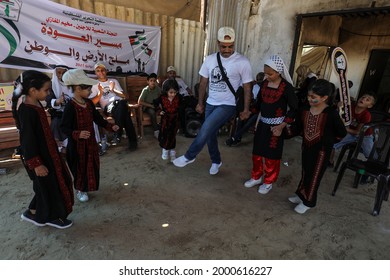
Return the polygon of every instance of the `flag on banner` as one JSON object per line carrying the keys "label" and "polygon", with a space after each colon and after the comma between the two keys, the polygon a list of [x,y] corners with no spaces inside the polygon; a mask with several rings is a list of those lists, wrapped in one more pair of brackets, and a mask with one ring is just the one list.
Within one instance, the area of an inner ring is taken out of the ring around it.
{"label": "flag on banner", "polygon": [[131,45],[133,46],[134,45],[138,45],[140,43],[137,35],[133,35],[135,36],[129,36],[129,40]]}
{"label": "flag on banner", "polygon": [[146,43],[143,43],[141,47],[142,51],[143,50],[145,51],[143,52],[149,56],[152,56],[150,55],[154,52],[147,46],[150,46]]}
{"label": "flag on banner", "polygon": [[141,31],[137,31],[134,33],[138,36],[138,40],[143,41],[141,40],[146,40],[145,31],[145,30]]}
{"label": "flag on banner", "polygon": [[150,55],[154,52],[149,48],[147,48],[143,51],[149,56],[152,56]]}

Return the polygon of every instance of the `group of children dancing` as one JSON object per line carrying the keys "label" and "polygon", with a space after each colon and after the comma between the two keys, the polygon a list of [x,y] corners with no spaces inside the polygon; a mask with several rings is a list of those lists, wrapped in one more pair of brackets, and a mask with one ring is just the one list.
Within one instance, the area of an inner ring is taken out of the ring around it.
{"label": "group of children dancing", "polygon": [[[88,193],[99,189],[99,149],[95,136],[94,124],[117,133],[121,126],[108,123],[96,109],[94,102],[89,98],[92,86],[98,86],[99,81],[89,78],[82,69],[67,70],[60,73],[63,94],[54,98],[52,106],[59,111],[52,125],[60,129],[51,129],[41,102],[45,100],[50,93],[51,81],[48,76],[40,72],[31,70],[23,72],[16,81],[13,96],[13,114],[20,132],[22,160],[33,183],[34,196],[28,208],[22,215],[22,219],[39,226],[51,226],[62,229],[70,227],[73,223],[68,218],[74,203],[73,187],[76,189],[76,196],[81,202],[89,201]],[[298,100],[293,88],[291,78],[282,59],[275,54],[264,63],[264,81],[260,83],[260,90],[257,96],[256,103],[259,114],[255,128],[252,156],[252,169],[250,179],[243,184],[247,189],[259,185],[258,193],[267,194],[278,179],[284,142],[283,131],[288,124],[296,123],[297,133],[302,136],[302,175],[295,193],[287,200],[297,204],[295,211],[301,214],[316,206],[318,188],[330,160],[333,148],[340,148],[334,144],[347,135],[347,131],[333,103],[335,88],[333,84],[323,79],[318,79],[311,84],[307,97],[308,105],[298,108]],[[154,109],[161,117],[159,132],[155,134],[158,138],[163,160],[169,159],[173,162],[176,158],[176,137],[180,124],[179,112],[182,105],[182,98],[179,92],[179,86],[175,79],[169,79],[163,84],[162,93],[152,100]],[[354,108],[354,114],[358,115],[375,104],[375,97],[364,95]],[[355,130],[348,130],[351,135],[340,144],[355,138],[360,126],[355,124]],[[66,147],[66,162],[61,155],[59,147]],[[150,74],[147,79],[152,81],[156,79],[156,74]],[[367,115],[364,121],[370,121]],[[68,101],[64,107],[64,99]]]}

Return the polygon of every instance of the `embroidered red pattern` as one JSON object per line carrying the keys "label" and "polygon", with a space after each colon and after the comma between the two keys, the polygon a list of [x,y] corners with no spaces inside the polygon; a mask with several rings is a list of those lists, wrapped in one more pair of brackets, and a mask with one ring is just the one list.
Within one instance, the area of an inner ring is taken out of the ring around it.
{"label": "embroidered red pattern", "polygon": [[310,111],[306,111],[304,117],[304,128],[305,126],[304,135],[304,140],[306,144],[306,145],[310,146],[314,144],[319,142],[321,140],[325,125],[327,117],[327,114],[323,113],[322,113],[318,115],[313,115]]}
{"label": "embroidered red pattern", "polygon": [[30,159],[26,161],[26,163],[30,170],[34,170],[37,167],[43,164],[43,163],[40,157],[38,156],[35,157]]}
{"label": "embroidered red pattern", "polygon": [[274,103],[278,101],[280,99],[284,92],[286,85],[284,81],[282,81],[277,89],[269,88],[268,85],[268,81],[265,81],[261,91],[261,96],[263,101],[267,103]]}

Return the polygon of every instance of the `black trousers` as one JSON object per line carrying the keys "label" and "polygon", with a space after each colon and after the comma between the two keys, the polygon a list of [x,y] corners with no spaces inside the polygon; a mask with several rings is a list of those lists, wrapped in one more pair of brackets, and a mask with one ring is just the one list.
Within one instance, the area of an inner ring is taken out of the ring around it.
{"label": "black trousers", "polygon": [[125,100],[119,100],[115,101],[113,102],[115,102],[111,112],[115,120],[115,122],[120,128],[118,131],[118,137],[121,137],[123,129],[124,128],[126,132],[127,138],[128,136],[129,145],[134,146],[132,145],[136,145],[137,141],[137,137],[134,126],[132,122],[128,108],[128,102]]}

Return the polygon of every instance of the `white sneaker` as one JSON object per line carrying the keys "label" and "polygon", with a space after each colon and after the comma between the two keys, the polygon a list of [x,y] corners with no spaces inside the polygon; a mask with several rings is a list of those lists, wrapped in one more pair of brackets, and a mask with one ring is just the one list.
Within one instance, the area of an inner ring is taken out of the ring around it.
{"label": "white sneaker", "polygon": [[167,160],[168,158],[168,153],[169,151],[165,149],[162,149],[162,158],[163,160]]}
{"label": "white sneaker", "polygon": [[76,196],[79,200],[81,202],[87,202],[89,199],[88,194],[86,192],[76,191]]}
{"label": "white sneaker", "polygon": [[250,188],[254,186],[262,183],[262,178],[264,177],[261,177],[258,179],[257,180],[252,178],[248,180],[244,183],[244,185],[246,188]]}
{"label": "white sneaker", "polygon": [[154,136],[157,140],[159,135],[159,130],[155,130],[157,131],[154,131]]}
{"label": "white sneaker", "polygon": [[272,184],[264,184],[266,183],[263,184],[259,187],[258,192],[261,194],[267,194],[272,188]]}
{"label": "white sneaker", "polygon": [[300,213],[298,214],[303,214],[308,210],[312,208],[310,207],[308,207],[303,204],[303,202],[300,203],[294,208],[295,212]]}
{"label": "white sneaker", "polygon": [[222,166],[222,162],[218,163],[220,164],[212,163],[211,167],[209,171],[210,175],[215,175],[219,172],[219,168]]}
{"label": "white sneaker", "polygon": [[170,150],[169,153],[171,163],[172,162],[176,159],[176,151],[174,150]]}
{"label": "white sneaker", "polygon": [[191,160],[187,159],[184,155],[180,157],[175,159],[173,162],[173,164],[177,167],[183,167],[189,164],[194,162],[195,160],[195,158]]}
{"label": "white sneaker", "polygon": [[288,198],[289,201],[295,204],[303,203],[302,202],[302,200],[296,195],[293,196]]}

